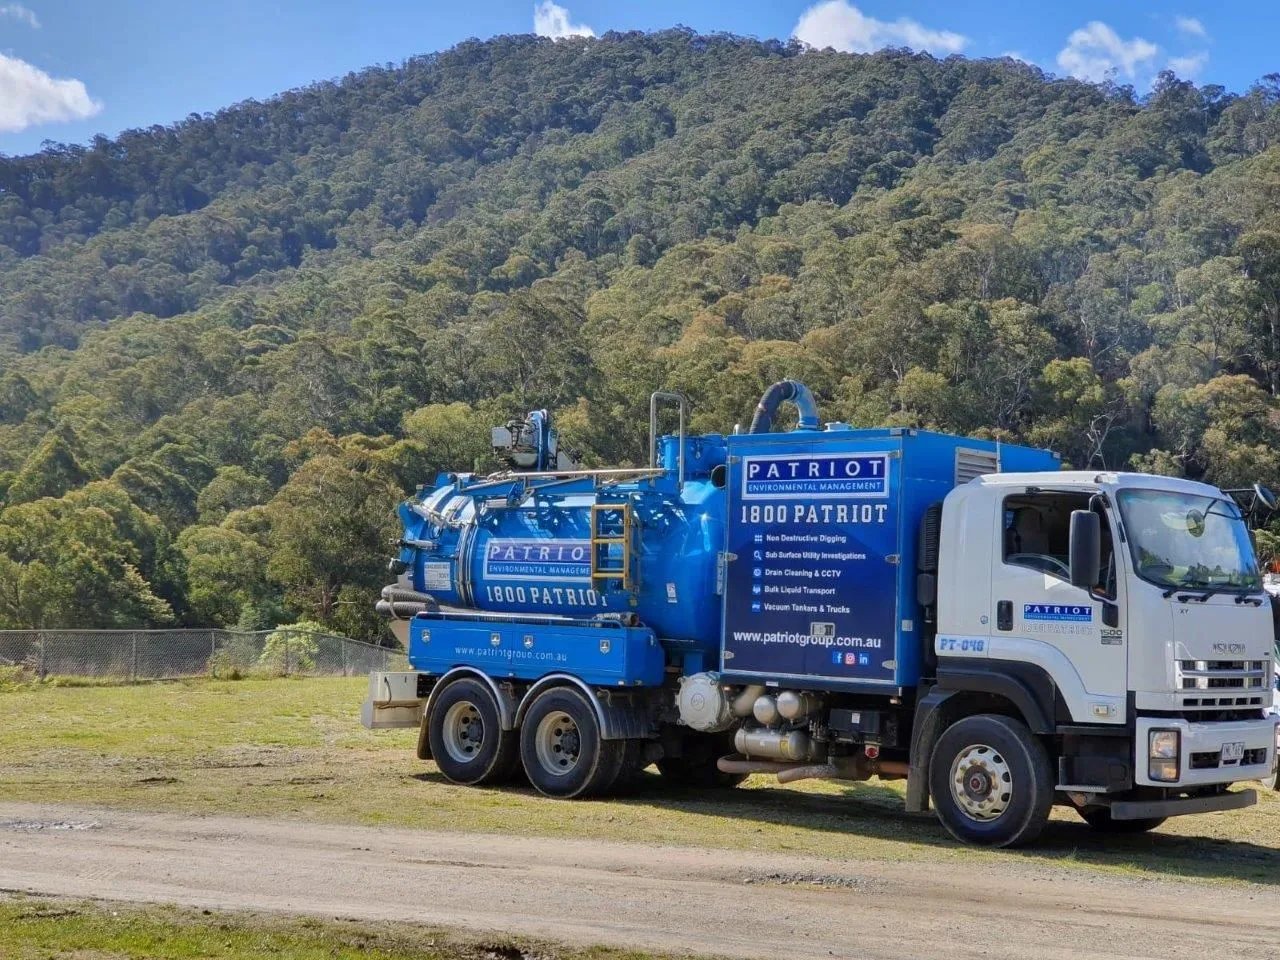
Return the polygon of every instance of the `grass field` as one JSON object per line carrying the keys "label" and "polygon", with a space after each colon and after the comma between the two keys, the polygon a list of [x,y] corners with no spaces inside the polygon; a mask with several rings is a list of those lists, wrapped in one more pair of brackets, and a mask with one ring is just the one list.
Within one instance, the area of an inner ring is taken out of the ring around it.
{"label": "grass field", "polygon": [[671,789],[651,772],[630,795],[606,801],[553,801],[524,786],[493,790],[455,787],[414,756],[415,731],[364,731],[356,716],[367,683],[362,679],[278,679],[229,682],[203,681],[97,688],[28,687],[0,693],[0,801],[55,801],[206,813],[228,813],[440,829],[601,838],[649,844],[675,844],[795,852],[843,858],[1011,861],[1210,880],[1280,883],[1280,797],[1264,793],[1259,806],[1240,812],[1174,819],[1150,836],[1110,838],[1096,835],[1068,811],[1059,811],[1040,845],[1026,852],[994,852],[961,847],[950,840],[933,818],[905,815],[899,785],[874,782],[856,785],[814,782],[783,788],[770,778],[756,777],[737,790],[701,791]]}
{"label": "grass field", "polygon": [[28,898],[0,899],[0,956],[10,960],[48,960],[57,956],[105,960],[256,960],[267,956],[280,960],[595,960],[657,960],[657,955],[605,948],[571,949],[541,942],[505,937],[481,939],[405,924],[380,923],[375,926],[352,922],[208,912],[156,907],[149,908]]}

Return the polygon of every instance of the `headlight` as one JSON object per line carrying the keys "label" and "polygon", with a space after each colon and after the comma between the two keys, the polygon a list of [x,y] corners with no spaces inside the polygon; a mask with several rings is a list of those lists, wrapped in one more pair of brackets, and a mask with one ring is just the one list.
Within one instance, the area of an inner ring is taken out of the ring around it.
{"label": "headlight", "polygon": [[1149,779],[1160,782],[1174,782],[1179,779],[1180,753],[1180,732],[1176,730],[1150,730],[1149,735]]}
{"label": "headlight", "polygon": [[1176,730],[1152,730],[1149,735],[1149,757],[1153,759],[1178,759],[1180,752],[1180,733]]}

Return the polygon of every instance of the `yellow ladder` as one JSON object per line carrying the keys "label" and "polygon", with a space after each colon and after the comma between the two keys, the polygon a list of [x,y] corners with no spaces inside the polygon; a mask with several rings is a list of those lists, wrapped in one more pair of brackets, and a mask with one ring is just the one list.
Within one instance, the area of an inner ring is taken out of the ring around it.
{"label": "yellow ladder", "polygon": [[[632,515],[630,502],[598,503],[592,505],[590,520],[591,538],[590,571],[593,588],[602,590],[611,582],[617,582],[624,591],[633,591],[632,568]],[[611,548],[616,545],[621,545],[620,556],[613,555]]]}

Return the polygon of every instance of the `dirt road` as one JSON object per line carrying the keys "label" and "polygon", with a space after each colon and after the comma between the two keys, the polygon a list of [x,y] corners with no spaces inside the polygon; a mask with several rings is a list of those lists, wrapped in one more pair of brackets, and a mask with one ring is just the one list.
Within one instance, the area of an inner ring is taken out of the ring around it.
{"label": "dirt road", "polygon": [[1270,886],[1214,885],[1130,879],[1017,864],[1005,866],[837,861],[708,850],[226,818],[133,813],[52,805],[0,804],[0,890],[232,909],[252,909],[370,920],[391,919],[543,937],[573,943],[601,943],[659,950],[770,958],[987,958],[1216,957],[1275,957],[1280,951],[1280,892]]}

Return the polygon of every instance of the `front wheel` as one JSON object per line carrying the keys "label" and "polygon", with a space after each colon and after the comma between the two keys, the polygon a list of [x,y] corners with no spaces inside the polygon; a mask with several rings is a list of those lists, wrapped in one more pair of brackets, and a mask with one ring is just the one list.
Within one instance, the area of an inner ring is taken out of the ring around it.
{"label": "front wheel", "polygon": [[443,775],[452,782],[464,785],[487,785],[505,782],[517,771],[519,762],[517,738],[514,731],[502,730],[497,703],[487,686],[474,679],[466,678],[451,682],[437,697],[428,720],[428,733],[432,758]]}
{"label": "front wheel", "polygon": [[935,746],[929,765],[930,792],[940,821],[952,836],[963,842],[997,847],[1018,846],[1034,841],[1046,825],[1053,798],[1053,781],[1047,751],[1021,721],[1001,715],[977,715],[959,720],[946,729]]}
{"label": "front wheel", "polygon": [[1274,770],[1267,776],[1261,779],[1260,782],[1264,788],[1269,791],[1280,791],[1280,765],[1278,765],[1276,770]]}

